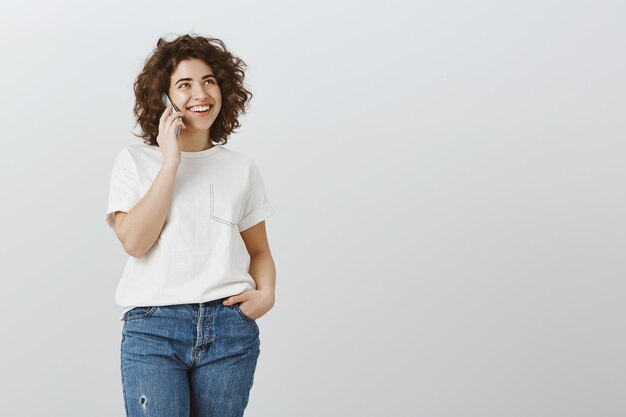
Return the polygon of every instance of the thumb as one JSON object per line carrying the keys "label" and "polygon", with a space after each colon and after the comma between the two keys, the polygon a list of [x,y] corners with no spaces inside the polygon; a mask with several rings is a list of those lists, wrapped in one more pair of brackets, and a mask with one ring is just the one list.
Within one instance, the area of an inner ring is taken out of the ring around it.
{"label": "thumb", "polygon": [[235,304],[239,302],[237,298],[239,296],[232,296],[223,301],[223,305],[228,306]]}
{"label": "thumb", "polygon": [[229,306],[235,304],[245,302],[248,297],[243,293],[227,298],[223,303],[224,305]]}

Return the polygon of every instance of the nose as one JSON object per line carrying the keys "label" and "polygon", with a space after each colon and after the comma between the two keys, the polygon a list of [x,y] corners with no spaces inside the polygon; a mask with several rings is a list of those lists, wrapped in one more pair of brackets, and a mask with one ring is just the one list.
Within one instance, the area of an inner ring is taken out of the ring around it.
{"label": "nose", "polygon": [[201,85],[199,85],[195,84],[192,88],[192,96],[194,100],[198,101],[202,101],[206,99],[207,95],[205,91]]}

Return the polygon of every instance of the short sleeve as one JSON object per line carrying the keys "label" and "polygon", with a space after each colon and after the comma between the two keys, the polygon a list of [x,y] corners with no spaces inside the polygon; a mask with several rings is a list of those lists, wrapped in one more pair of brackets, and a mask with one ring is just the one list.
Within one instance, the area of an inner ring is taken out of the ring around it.
{"label": "short sleeve", "polygon": [[260,172],[253,162],[251,168],[250,182],[244,203],[243,214],[241,219],[238,224],[238,229],[241,232],[261,222],[276,212],[275,207],[268,201],[263,181]]}
{"label": "short sleeve", "polygon": [[115,211],[121,211],[128,212],[140,199],[140,194],[138,180],[138,175],[135,163],[128,149],[124,149],[116,156],[111,174],[107,208],[105,216],[105,220],[112,230],[115,226]]}

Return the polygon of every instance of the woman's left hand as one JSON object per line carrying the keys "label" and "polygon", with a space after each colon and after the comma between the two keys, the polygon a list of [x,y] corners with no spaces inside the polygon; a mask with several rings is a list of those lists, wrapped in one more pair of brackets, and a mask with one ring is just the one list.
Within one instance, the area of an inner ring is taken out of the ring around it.
{"label": "woman's left hand", "polygon": [[230,297],[223,302],[223,305],[230,306],[239,303],[239,307],[243,314],[253,320],[257,320],[268,312],[274,305],[274,292],[267,290],[249,290],[234,296]]}

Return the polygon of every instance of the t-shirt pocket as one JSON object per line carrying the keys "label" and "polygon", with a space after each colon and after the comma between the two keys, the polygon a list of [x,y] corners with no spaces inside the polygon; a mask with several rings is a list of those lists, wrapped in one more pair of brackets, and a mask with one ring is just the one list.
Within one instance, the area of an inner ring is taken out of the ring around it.
{"label": "t-shirt pocket", "polygon": [[210,217],[214,220],[232,227],[235,227],[241,219],[243,214],[244,205],[247,193],[231,188],[226,187],[218,184],[210,184]]}

